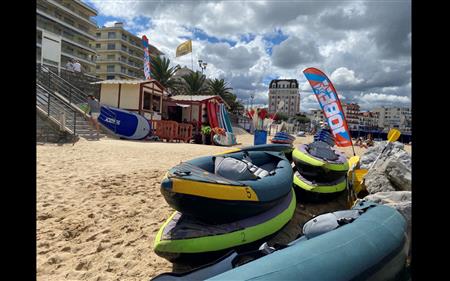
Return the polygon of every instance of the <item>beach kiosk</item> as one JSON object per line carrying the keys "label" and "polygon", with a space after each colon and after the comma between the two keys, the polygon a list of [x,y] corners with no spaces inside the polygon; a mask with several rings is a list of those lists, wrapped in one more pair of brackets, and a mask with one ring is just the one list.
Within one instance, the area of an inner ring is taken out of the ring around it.
{"label": "beach kiosk", "polygon": [[184,122],[195,123],[196,126],[200,126],[205,123],[209,123],[207,111],[207,103],[211,102],[216,103],[223,103],[228,108],[230,108],[226,102],[218,95],[177,95],[169,98],[166,103],[167,111],[167,115],[169,119],[179,122]]}
{"label": "beach kiosk", "polygon": [[107,80],[95,82],[91,84],[101,84],[99,103],[131,111],[136,112],[143,116],[149,120],[161,120],[161,117],[163,109],[163,99],[167,97],[164,87],[157,81],[152,79],[150,80]]}

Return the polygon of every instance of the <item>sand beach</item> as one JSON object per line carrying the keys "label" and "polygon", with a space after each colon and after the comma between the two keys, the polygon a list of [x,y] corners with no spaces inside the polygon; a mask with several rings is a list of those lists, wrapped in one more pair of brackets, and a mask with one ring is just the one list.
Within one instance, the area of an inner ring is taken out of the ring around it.
{"label": "sand beach", "polygon": [[[43,281],[78,280],[147,280],[160,273],[172,270],[172,264],[154,253],[152,249],[153,240],[161,225],[173,211],[167,204],[159,191],[161,179],[169,168],[182,161],[196,157],[225,151],[231,148],[209,145],[132,141],[103,138],[97,141],[89,141],[82,139],[73,145],[37,144],[37,280]],[[298,204],[294,217],[272,241],[281,242],[288,242],[294,239],[301,231],[299,224],[311,218],[315,208]],[[239,146],[252,145],[253,135],[242,133],[237,136]],[[312,136],[297,137],[295,144],[312,142]],[[333,210],[345,207],[342,200],[338,200],[329,207]],[[352,156],[351,147],[342,149],[348,156]],[[365,149],[356,147],[356,154],[361,155]],[[405,149],[411,153],[411,146],[406,145]]]}

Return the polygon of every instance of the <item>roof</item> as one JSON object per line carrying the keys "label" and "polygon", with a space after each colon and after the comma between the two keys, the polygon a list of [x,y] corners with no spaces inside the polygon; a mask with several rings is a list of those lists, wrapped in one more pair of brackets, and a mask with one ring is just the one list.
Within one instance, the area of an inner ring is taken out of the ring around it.
{"label": "roof", "polygon": [[161,83],[154,79],[147,80],[143,79],[125,79],[121,80],[105,80],[94,82],[89,83],[92,84],[117,84],[115,85],[122,84],[133,84],[131,85],[145,84],[154,83],[165,92],[165,88]]}
{"label": "roof", "polygon": [[175,101],[200,101],[198,102],[205,101],[211,99],[217,99],[228,107],[230,106],[219,96],[217,95],[175,95],[177,96],[172,96],[171,99]]}
{"label": "roof", "polygon": [[134,80],[128,79],[129,80],[123,79],[125,80],[105,80],[89,83],[92,84],[138,84],[152,82],[149,80],[139,79]]}

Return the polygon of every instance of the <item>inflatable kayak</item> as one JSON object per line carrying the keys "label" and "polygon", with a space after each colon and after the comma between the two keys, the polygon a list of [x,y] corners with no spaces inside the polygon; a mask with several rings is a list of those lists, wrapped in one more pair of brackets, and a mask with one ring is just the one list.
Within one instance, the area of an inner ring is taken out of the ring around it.
{"label": "inflatable kayak", "polygon": [[247,146],[245,147],[232,149],[222,153],[216,155],[226,154],[228,153],[242,151],[264,151],[279,152],[283,152],[287,159],[291,161],[292,159],[292,152],[294,148],[292,144],[263,144],[259,145]]}
{"label": "inflatable kayak", "polygon": [[303,227],[304,235],[288,244],[270,248],[266,243],[261,246],[260,250],[246,253],[231,252],[214,262],[185,273],[164,273],[155,277],[153,281],[215,280],[330,280],[337,281],[360,280],[398,280],[404,270],[407,256],[406,222],[402,215],[393,208],[385,205],[378,205],[369,201],[364,201],[349,210],[339,211],[318,216],[306,223]]}
{"label": "inflatable kayak", "polygon": [[292,155],[293,160],[298,170],[304,175],[315,177],[318,179],[328,181],[337,179],[346,174],[349,168],[348,162],[345,154],[331,147],[326,143],[321,141],[317,141],[307,145],[303,144],[294,149]]}
{"label": "inflatable kayak", "polygon": [[292,186],[293,176],[292,167],[282,152],[252,151],[241,151],[233,153],[202,157],[181,163],[169,170],[161,184],[161,192],[169,205],[176,210],[184,214],[191,215],[202,220],[212,222],[229,222],[255,215],[275,206],[284,196],[288,194]]}
{"label": "inflatable kayak", "polygon": [[333,198],[338,195],[346,189],[347,179],[345,175],[338,179],[330,182],[317,182],[313,180],[309,180],[305,178],[302,174],[297,171],[294,174],[293,183],[296,188],[295,190],[300,198],[304,201],[314,201],[322,199],[329,199]]}
{"label": "inflatable kayak", "polygon": [[254,248],[257,248],[262,241],[261,240],[275,233],[283,227],[292,217],[295,211],[296,203],[295,193],[292,189],[277,205],[266,211],[255,216],[229,223],[219,224],[208,224],[190,216],[176,212],[165,222],[157,234],[154,243],[154,250],[156,254],[173,262],[182,263],[193,263],[207,259],[211,260],[210,257],[218,257],[235,247],[257,242]]}

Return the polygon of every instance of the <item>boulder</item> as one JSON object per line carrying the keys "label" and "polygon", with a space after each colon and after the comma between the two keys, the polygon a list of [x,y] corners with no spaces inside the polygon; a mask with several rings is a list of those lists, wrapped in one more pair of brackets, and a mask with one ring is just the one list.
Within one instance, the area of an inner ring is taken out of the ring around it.
{"label": "boulder", "polygon": [[[376,165],[377,166],[381,164],[385,159],[393,157],[404,164],[408,167],[411,167],[411,156],[404,149],[404,144],[399,142],[395,142],[389,144],[385,151],[380,157]],[[363,169],[368,169],[378,156],[386,145],[387,141],[383,141],[381,142],[377,142],[375,146],[371,147],[361,156],[360,163],[360,167]]]}
{"label": "boulder", "polygon": [[385,170],[384,172],[389,180],[395,188],[396,190],[411,191],[411,169],[401,162],[393,158],[390,158],[385,163]]}
{"label": "boulder", "polygon": [[[407,191],[411,190],[411,157],[404,149],[404,144],[397,142],[389,144],[384,153],[380,157],[375,165],[369,171],[365,178],[365,184],[367,191],[371,194],[379,192],[400,191]],[[362,155],[360,162],[363,169],[369,168],[386,144],[386,141],[377,143],[377,145],[368,149],[365,154]]]}

